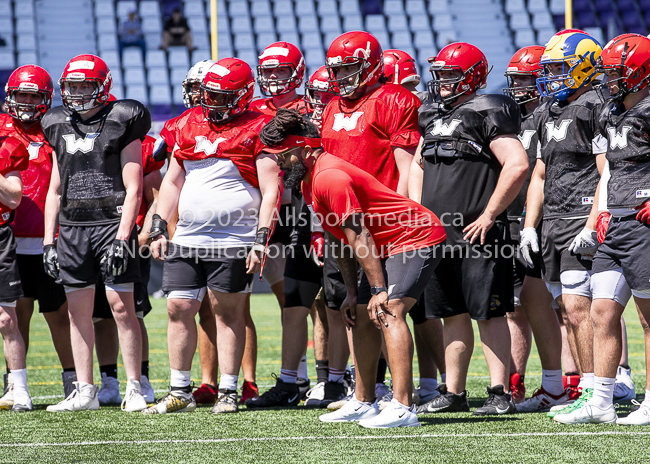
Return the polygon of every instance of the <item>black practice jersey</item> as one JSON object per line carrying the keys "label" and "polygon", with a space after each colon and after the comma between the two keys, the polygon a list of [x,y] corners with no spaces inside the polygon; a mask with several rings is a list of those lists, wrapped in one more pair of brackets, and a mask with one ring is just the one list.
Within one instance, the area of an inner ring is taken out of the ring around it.
{"label": "black practice jersey", "polygon": [[560,102],[554,98],[545,102],[534,112],[541,149],[541,158],[545,165],[545,179],[543,216],[548,219],[565,217],[588,216],[593,202],[595,192],[599,179],[594,149],[595,141],[599,136],[598,120],[602,105],[601,101],[595,90],[589,90],[571,102]]}
{"label": "black practice jersey", "polygon": [[601,124],[602,132],[607,135],[608,145],[606,157],[608,161],[611,176],[607,186],[607,202],[608,208],[630,208],[640,205],[650,198],[650,97],[647,97],[626,111],[622,104],[617,107],[606,106],[601,114]]}
{"label": "black practice jersey", "polygon": [[61,107],[52,108],[42,119],[43,131],[47,140],[55,150],[61,182],[61,204],[59,223],[66,225],[82,225],[105,224],[119,222],[126,193],[122,177],[121,153],[124,148],[137,139],[143,140],[151,126],[151,118],[148,110],[139,102],[132,100],[111,101],[99,112],[84,122],[78,114]]}
{"label": "black practice jersey", "polygon": [[515,200],[511,203],[507,209],[508,219],[512,221],[519,220],[523,212],[526,200],[528,188],[530,181],[537,159],[538,147],[539,139],[537,135],[536,124],[533,117],[534,112],[522,118],[521,130],[518,136],[527,154],[529,165],[529,171],[525,182]]}
{"label": "black practice jersey", "polygon": [[[419,110],[419,128],[424,140],[422,150],[424,172],[423,177],[422,205],[434,212],[446,227],[449,242],[466,243],[462,238],[462,228],[477,219],[485,208],[496,186],[502,167],[490,149],[490,143],[496,136],[520,133],[521,117],[519,106],[513,99],[502,95],[480,95],[450,109],[428,98],[424,100]],[[504,211],[500,220],[506,220]]]}

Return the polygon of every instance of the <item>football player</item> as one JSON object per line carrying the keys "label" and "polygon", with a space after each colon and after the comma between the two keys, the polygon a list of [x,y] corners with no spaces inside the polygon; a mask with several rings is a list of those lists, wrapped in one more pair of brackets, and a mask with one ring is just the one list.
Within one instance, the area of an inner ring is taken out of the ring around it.
{"label": "football player", "polygon": [[16,412],[32,411],[32,401],[27,389],[26,354],[25,344],[19,329],[16,308],[17,300],[24,298],[16,254],[16,242],[10,224],[15,209],[21,202],[23,194],[23,185],[20,172],[29,168],[29,153],[21,141],[13,137],[4,135],[0,137],[0,333],[3,339],[5,359],[9,372],[12,389],[10,397],[3,398],[2,409],[10,409]]}
{"label": "football player", "polygon": [[[445,231],[438,218],[427,209],[400,195],[363,170],[319,148],[318,129],[303,120],[295,110],[283,110],[262,130],[261,137],[265,144],[278,152],[278,164],[284,169],[287,186],[298,187],[302,181],[303,189],[325,229],[337,239],[348,243],[352,250],[352,257],[337,257],[344,275],[348,294],[341,308],[347,324],[351,328],[357,357],[358,381],[354,397],[339,410],[320,416],[322,422],[358,422],[362,427],[375,428],[411,427],[420,425],[411,400],[413,344],[405,315],[417,301],[440,259],[439,244],[445,240]],[[393,372],[394,398],[381,413],[372,387],[383,336],[386,342]],[[360,282],[357,289],[357,261],[362,269]],[[402,214],[399,221],[394,220],[396,213]]]}
{"label": "football player", "polygon": [[[542,277],[552,295],[562,310],[574,359],[581,375],[581,396],[571,405],[561,410],[566,413],[580,407],[593,393],[593,332],[589,312],[591,301],[590,278],[591,260],[597,245],[595,223],[587,220],[605,158],[606,140],[600,135],[597,125],[602,102],[591,84],[597,76],[596,63],[602,48],[596,40],[581,31],[555,34],[546,46],[540,62],[543,68],[543,75],[537,79],[538,88],[543,97],[549,97],[539,106],[534,117],[540,150],[527,194],[525,223],[520,236],[520,249],[529,266],[534,266],[530,254],[539,250],[537,230],[543,214],[541,237]],[[553,382],[557,393],[559,380],[554,377]],[[550,416],[558,414],[558,410],[551,408]]]}
{"label": "football player", "polygon": [[[263,147],[258,137],[259,131],[269,117],[247,110],[253,94],[255,82],[252,71],[244,61],[234,58],[224,58],[211,66],[205,75],[201,88],[201,105],[188,110],[176,121],[175,142],[176,147],[162,184],[156,213],[153,217],[151,246],[154,258],[164,260],[163,277],[163,290],[168,292],[169,344],[171,375],[171,391],[144,413],[155,414],[193,411],[197,406],[191,391],[190,370],[197,340],[195,318],[207,287],[217,326],[217,350],[221,374],[218,398],[212,410],[214,414],[238,412],[237,383],[246,341],[245,312],[253,274],[259,271],[261,255],[267,243],[269,228],[278,196],[277,180],[279,171],[272,156],[262,153]],[[178,206],[179,218],[173,238],[168,244],[166,239],[167,223]]]}
{"label": "football player", "polygon": [[[46,409],[51,412],[91,410],[99,408],[97,388],[93,383],[93,359],[94,335],[91,310],[99,272],[106,288],[106,295],[118,328],[121,349],[128,380],[123,410],[130,412],[146,409],[146,402],[139,383],[142,357],[142,339],[133,297],[134,283],[140,281],[137,239],[135,224],[142,193],[142,143],[151,125],[150,113],[141,103],[132,100],[108,101],[112,82],[109,68],[99,57],[87,54],[75,57],[67,63],[59,81],[63,106],[52,109],[42,119],[43,134],[54,150],[53,167],[45,208],[44,264],[46,272],[65,286],[70,320],[72,347],[78,381],[75,390],[63,401]],[[58,223],[59,227],[58,240],[54,243]]]}
{"label": "football player", "polygon": [[307,112],[312,123],[320,129],[321,128],[323,112],[326,107],[335,95],[331,90],[328,80],[329,73],[326,66],[321,66],[318,70],[313,73],[305,84],[305,94],[304,98]]}
{"label": "football player", "polygon": [[[650,268],[645,257],[650,241],[650,206],[648,202],[650,179],[650,92],[648,88],[650,65],[650,38],[635,34],[624,34],[609,42],[598,58],[597,71],[605,73],[609,97],[600,116],[601,133],[606,134],[608,141],[605,164],[598,189],[597,206],[592,207],[592,217],[598,209],[597,231],[599,246],[593,261],[591,282],[592,300],[590,315],[593,326],[595,355],[593,393],[588,401],[568,414],[556,415],[553,420],[566,424],[587,423],[617,423],[621,425],[650,425],[650,396],[647,385],[645,397],[639,408],[624,418],[618,418],[614,406],[617,369],[622,352],[622,333],[620,320],[629,298],[633,295],[644,330],[646,347],[650,346],[650,334],[647,329],[650,318]],[[646,376],[650,382],[650,359],[646,354]]]}
{"label": "football player", "polygon": [[[63,370],[62,376],[65,398],[72,392],[76,378],[69,333],[70,328],[64,288],[45,273],[42,263],[43,245],[43,214],[52,165],[52,149],[43,136],[40,123],[41,118],[51,106],[53,91],[52,79],[44,69],[34,65],[18,67],[10,76],[5,89],[8,114],[0,114],[0,136],[12,136],[21,141],[30,154],[29,168],[21,173],[24,199],[15,211],[15,216],[11,225],[17,244],[17,260],[25,297],[17,302],[16,310],[19,326],[27,352],[29,347],[29,327],[34,308],[34,300],[38,300],[39,312],[43,313],[51,333],[54,346]],[[0,408],[11,407],[11,382],[7,381],[7,394],[0,401]]]}
{"label": "football player", "polygon": [[[326,151],[362,169],[399,194],[406,196],[408,171],[420,137],[417,131],[417,110],[419,103],[418,98],[400,85],[382,84],[383,68],[382,49],[377,39],[371,33],[355,31],[342,34],[332,42],[327,53],[327,65],[331,90],[337,95],[325,108],[322,119],[322,144]],[[339,310],[346,297],[346,285],[335,258],[349,252],[349,248],[342,248],[336,238],[330,245],[329,258],[325,259],[324,274],[324,291],[328,308],[330,368],[339,372],[343,369],[348,356],[346,344],[338,338],[344,329]],[[352,340],[352,358],[355,364],[358,379],[363,378],[362,384],[355,383],[360,395],[364,397],[377,396],[381,398],[390,393],[384,382],[386,360],[378,369],[379,353],[374,353],[375,345],[366,343],[362,340]],[[399,389],[394,391],[397,398],[411,398],[413,385],[399,384]],[[374,380],[374,389],[370,382],[371,374]],[[356,355],[357,346],[363,351]],[[354,339],[354,329],[351,333]]]}
{"label": "football player", "polygon": [[483,53],[474,45],[461,42],[445,46],[437,56],[429,59],[433,78],[429,83],[430,97],[423,101],[419,111],[420,133],[424,136],[412,166],[409,181],[409,195],[440,217],[447,230],[447,249],[425,291],[427,317],[444,318],[445,357],[447,370],[446,385],[438,386],[441,395],[418,407],[419,412],[438,412],[469,411],[466,393],[466,378],[474,343],[472,319],[477,321],[483,348],[490,375],[490,384],[487,388],[488,398],[483,406],[474,411],[474,415],[507,414],[515,411],[508,389],[510,362],[510,338],[505,314],[513,310],[512,248],[507,225],[506,207],[514,200],[526,178],[528,163],[525,151],[517,136],[520,130],[520,109],[515,101],[502,95],[477,95],[476,91],[485,85],[489,65]]}
{"label": "football player", "polygon": [[407,53],[401,50],[390,49],[383,52],[384,73],[386,83],[401,85],[411,92],[417,94],[417,86],[421,83],[421,78],[417,71],[415,60]]}

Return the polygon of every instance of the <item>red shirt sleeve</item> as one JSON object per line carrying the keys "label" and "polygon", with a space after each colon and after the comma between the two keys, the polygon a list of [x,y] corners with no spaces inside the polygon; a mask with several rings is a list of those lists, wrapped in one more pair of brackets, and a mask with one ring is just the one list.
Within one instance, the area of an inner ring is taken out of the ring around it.
{"label": "red shirt sleeve", "polygon": [[145,176],[150,173],[160,169],[164,166],[165,160],[158,162],[153,159],[153,151],[155,143],[155,139],[152,137],[147,135],[142,145],[143,174]]}
{"label": "red shirt sleeve", "polygon": [[13,137],[7,137],[0,140],[0,174],[4,176],[10,172],[15,171],[23,171],[28,169],[29,165],[29,154],[26,148],[20,141]]}
{"label": "red shirt sleeve", "polygon": [[352,214],[364,212],[363,211],[355,193],[351,176],[342,170],[332,169],[325,169],[317,174],[312,183],[312,200],[324,209],[325,217],[320,218],[322,224],[332,227],[339,226]]}
{"label": "red shirt sleeve", "polygon": [[395,103],[391,107],[390,111],[387,109],[385,116],[387,117],[387,128],[386,133],[390,135],[390,142],[391,146],[405,149],[415,149],[419,143],[421,137],[418,126],[418,111],[420,104],[419,99],[408,91],[404,91],[409,93],[399,93],[394,96]]}

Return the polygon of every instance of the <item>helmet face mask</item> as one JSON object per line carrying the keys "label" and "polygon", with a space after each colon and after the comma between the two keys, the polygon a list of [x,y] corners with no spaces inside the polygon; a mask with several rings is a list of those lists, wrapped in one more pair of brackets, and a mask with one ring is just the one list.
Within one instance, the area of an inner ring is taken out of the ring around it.
{"label": "helmet face mask", "polygon": [[67,63],[59,80],[62,102],[64,107],[73,112],[82,114],[97,108],[105,106],[109,99],[112,85],[112,78],[109,68],[103,60],[95,55],[86,54],[76,56]]}
{"label": "helmet face mask", "polygon": [[14,118],[23,122],[31,122],[40,120],[45,113],[50,109],[54,92],[52,80],[49,74],[41,67],[34,65],[24,65],[13,71],[9,77],[5,86],[5,101],[8,113]]}
{"label": "helmet face mask", "polygon": [[224,58],[211,66],[206,72],[200,88],[200,103],[204,116],[214,124],[223,124],[235,118],[245,112],[253,97],[255,81],[251,68],[242,60],[235,58]]}
{"label": "helmet face mask", "polygon": [[347,61],[337,65],[328,65],[327,67],[330,77],[329,82],[335,90],[337,94],[344,97],[351,95],[362,85],[361,78],[364,68],[368,66],[363,58],[348,58]]}
{"label": "helmet face mask", "polygon": [[268,96],[276,96],[285,94],[296,88],[293,84],[297,77],[297,72],[294,66],[290,64],[284,64],[276,66],[257,66],[258,83],[263,93]]}
{"label": "helmet face mask", "polygon": [[326,66],[321,66],[318,70],[314,72],[305,84],[305,92],[304,101],[307,107],[309,116],[312,121],[321,121],[324,110],[328,103],[333,99],[335,95],[332,90],[329,81],[329,72]]}
{"label": "helmet face mask", "polygon": [[427,86],[430,96],[434,100],[438,100],[445,104],[453,104],[461,95],[469,95],[484,87],[489,73],[487,60],[481,50],[471,44],[463,42],[456,42],[446,46],[434,57],[429,58],[432,80],[428,82]]}
{"label": "helmet face mask", "polygon": [[306,67],[303,55],[295,45],[287,42],[275,42],[266,47],[259,57],[259,64],[257,67],[257,76],[258,84],[263,95],[272,97],[282,95],[293,91],[301,86],[306,72]]}
{"label": "helmet face mask", "polygon": [[186,108],[191,108],[199,105],[201,100],[200,89],[204,77],[209,68],[216,62],[212,60],[203,60],[193,65],[188,71],[182,85],[183,102]]}
{"label": "helmet face mask", "polygon": [[597,71],[604,73],[606,77],[601,84],[596,87],[602,99],[618,103],[622,102],[626,96],[637,92],[648,87],[650,76],[650,40],[646,37],[636,34],[624,34],[611,40],[603,50],[597,64]]}
{"label": "helmet face mask", "polygon": [[453,103],[460,96],[469,92],[469,86],[463,83],[471,69],[465,72],[458,66],[442,66],[438,67],[433,63],[430,70],[432,77],[428,84],[428,90],[433,99],[438,99],[445,103]]}
{"label": "helmet face mask", "polygon": [[61,79],[61,96],[64,106],[72,111],[83,114],[93,109],[104,105],[104,101],[99,101],[103,92],[103,87],[99,82],[82,79],[78,80],[70,79],[65,80]]}
{"label": "helmet face mask", "polygon": [[506,73],[506,77],[508,84],[507,88],[504,89],[504,95],[510,96],[513,99],[519,104],[522,105],[539,99],[539,93],[536,82],[536,75],[525,73]]}
{"label": "helmet face mask", "polygon": [[237,108],[239,97],[236,91],[209,89],[201,84],[200,97],[200,101],[205,117],[214,123],[218,124],[227,122],[234,117],[232,110]]}

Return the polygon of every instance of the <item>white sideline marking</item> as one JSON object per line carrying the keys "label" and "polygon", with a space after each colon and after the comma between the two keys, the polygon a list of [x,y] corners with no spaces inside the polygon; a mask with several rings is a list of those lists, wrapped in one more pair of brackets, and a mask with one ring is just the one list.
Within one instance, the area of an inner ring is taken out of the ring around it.
{"label": "white sideline marking", "polygon": [[0,448],[19,447],[44,447],[77,446],[118,445],[134,445],[168,443],[182,444],[187,443],[219,443],[251,441],[261,442],[274,441],[316,440],[329,439],[350,440],[348,439],[369,440],[435,438],[468,438],[491,437],[539,437],[562,436],[597,436],[620,435],[650,435],[650,432],[626,432],[605,431],[601,432],[581,432],[515,433],[463,434],[433,434],[411,435],[392,435],[342,436],[316,436],[294,437],[274,437],[240,438],[197,439],[177,440],[139,440],[123,441],[119,440],[86,442],[42,443],[0,444]]}

